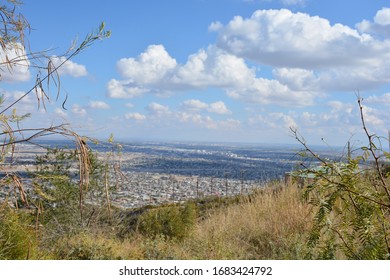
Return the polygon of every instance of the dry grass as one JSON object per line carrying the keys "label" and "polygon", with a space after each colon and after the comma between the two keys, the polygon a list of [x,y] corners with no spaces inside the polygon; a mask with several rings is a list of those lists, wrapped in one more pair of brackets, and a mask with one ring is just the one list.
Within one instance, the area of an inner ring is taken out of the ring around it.
{"label": "dry grass", "polygon": [[136,235],[122,242],[124,246],[133,252],[117,252],[117,255],[121,255],[125,258],[160,259],[302,259],[307,257],[308,249],[306,245],[307,235],[310,230],[312,217],[310,206],[301,199],[301,190],[293,186],[280,188],[279,191],[274,191],[273,185],[263,191],[241,201],[241,202],[214,208],[196,224],[190,234],[184,240],[168,240],[164,237],[148,238],[140,235]]}
{"label": "dry grass", "polygon": [[239,204],[219,209],[207,219],[198,224],[191,238],[183,244],[183,258],[200,259],[299,259],[304,258],[306,251],[305,236],[310,229],[311,221],[310,207],[300,199],[300,191],[295,187],[287,187],[275,192],[270,188],[261,193],[256,194],[252,199]]}
{"label": "dry grass", "polygon": [[116,228],[96,228],[60,238],[50,246],[42,245],[38,258],[51,259],[303,259],[310,255],[306,245],[307,235],[310,231],[312,216],[310,206],[301,199],[301,190],[293,186],[287,187],[280,184],[277,192],[274,186],[269,186],[264,190],[246,198],[219,205],[215,204],[212,209],[208,209],[199,216],[198,220],[188,233],[183,239],[168,238],[164,236],[149,236],[136,232],[130,233],[124,237],[116,237],[118,233]]}

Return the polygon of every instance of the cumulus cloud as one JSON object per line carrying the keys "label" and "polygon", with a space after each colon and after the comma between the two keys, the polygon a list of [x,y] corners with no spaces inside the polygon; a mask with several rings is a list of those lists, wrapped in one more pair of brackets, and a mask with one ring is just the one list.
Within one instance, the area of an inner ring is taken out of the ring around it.
{"label": "cumulus cloud", "polygon": [[223,26],[221,22],[217,21],[216,22],[212,22],[209,26],[208,29],[210,32],[214,32],[220,30]]}
{"label": "cumulus cloud", "polygon": [[30,64],[29,60],[26,55],[24,47],[20,44],[13,44],[11,45],[6,45],[0,48],[0,81],[11,82],[17,82],[26,81],[30,79],[30,73],[29,68]]}
{"label": "cumulus cloud", "polygon": [[159,81],[167,75],[171,71],[175,68],[177,64],[175,59],[171,57],[162,45],[150,45],[145,52],[141,54],[136,58],[123,58],[118,61],[117,66],[118,71],[122,77],[128,78],[133,80],[140,84],[146,84],[155,83]]}
{"label": "cumulus cloud", "polygon": [[149,104],[146,109],[150,112],[149,113],[153,115],[158,115],[158,116],[170,114],[170,110],[168,106],[165,106],[155,102]]}
{"label": "cumulus cloud", "polygon": [[86,116],[87,112],[86,109],[81,106],[77,104],[73,104],[72,109],[72,113],[79,117],[83,117]]}
{"label": "cumulus cloud", "polygon": [[55,112],[54,110],[55,115],[56,115],[61,118],[67,118],[68,116],[68,114],[63,110],[59,108],[55,108]]}
{"label": "cumulus cloud", "polygon": [[148,92],[148,89],[144,88],[141,87],[130,81],[125,81],[127,80],[120,81],[115,79],[111,79],[107,84],[108,96],[112,98],[132,98],[140,96],[144,93]]}
{"label": "cumulus cloud", "polygon": [[385,7],[378,11],[375,16],[373,20],[374,21],[364,20],[356,25],[357,29],[361,32],[362,32],[383,36],[389,39],[390,35],[390,8]]}
{"label": "cumulus cloud", "polygon": [[[390,66],[387,62],[390,58],[390,43],[369,34],[342,24],[331,24],[327,19],[302,13],[294,13],[286,9],[279,10],[257,10],[251,17],[245,18],[237,16],[225,25],[219,22],[210,23],[209,30],[217,32],[218,36],[217,43],[190,55],[184,63],[178,63],[162,45],[151,45],[137,57],[123,58],[118,61],[117,68],[121,79],[113,79],[107,83],[107,95],[112,98],[133,98],[149,94],[169,96],[173,93],[197,89],[218,88],[224,90],[229,97],[248,103],[265,104],[276,104],[280,106],[299,107],[314,105],[319,97],[324,97],[326,93],[334,91],[345,91],[368,90],[390,82]],[[379,10],[374,20],[375,24],[385,26],[388,22],[387,17],[390,13],[387,9]],[[273,67],[272,77],[266,76],[259,70],[263,64]],[[193,103],[193,109],[199,106],[206,110],[205,104]]]}
{"label": "cumulus cloud", "polygon": [[74,62],[69,60],[67,62],[65,57],[56,57],[54,56],[50,58],[50,59],[54,66],[55,67],[57,67],[61,65],[61,63],[65,63],[58,69],[58,74],[61,75],[68,75],[74,77],[78,77],[87,76],[88,74],[87,70],[85,66]]}
{"label": "cumulus cloud", "polygon": [[110,109],[110,106],[106,103],[102,101],[90,101],[89,103],[89,107],[95,109]]}
{"label": "cumulus cloud", "polygon": [[[390,69],[387,62],[390,57],[390,46],[389,42],[362,32],[362,28],[354,29],[342,24],[331,25],[327,19],[302,13],[294,13],[285,9],[280,10],[257,10],[250,18],[235,17],[227,24],[218,30],[217,46],[231,54],[262,65],[269,65],[275,68],[273,72],[277,81],[286,86],[291,90],[300,92],[347,91],[371,89],[379,85],[390,82],[388,73]],[[390,13],[390,9],[383,9],[377,13],[374,24],[378,25],[387,23],[387,17]]]}
{"label": "cumulus cloud", "polygon": [[192,124],[198,127],[215,130],[225,130],[236,129],[240,127],[241,123],[240,121],[232,118],[229,118],[225,120],[214,120],[211,116],[205,115],[199,113],[180,111],[175,114],[175,119],[180,122],[188,124]]}
{"label": "cumulus cloud", "polygon": [[273,120],[274,123],[281,122],[283,127],[287,130],[288,129],[293,128],[297,128],[298,126],[296,122],[293,117],[284,113],[280,112],[274,112],[276,113],[271,113],[270,116]]}
{"label": "cumulus cloud", "polygon": [[372,103],[383,104],[390,105],[390,93],[386,93],[384,94],[379,96],[375,95],[369,96],[369,97],[365,99],[366,103]]}
{"label": "cumulus cloud", "polygon": [[331,113],[333,114],[340,113],[340,112],[344,114],[351,114],[354,108],[355,107],[351,104],[343,102],[336,100],[331,101],[327,102],[327,104],[331,109]]}
{"label": "cumulus cloud", "polygon": [[316,75],[313,70],[302,69],[296,68],[278,68],[273,70],[273,73],[276,79],[281,83],[289,87],[290,89],[299,91],[302,90],[315,90],[313,89],[319,90],[318,83],[319,79]]}
{"label": "cumulus cloud", "polygon": [[223,102],[205,103],[199,100],[186,100],[179,107],[171,109],[167,106],[154,102],[150,103],[145,109],[147,114],[135,113],[129,113],[125,114],[125,119],[137,121],[146,121],[150,127],[160,127],[173,125],[179,127],[184,124],[187,126],[191,125],[202,128],[217,130],[225,130],[237,128],[241,125],[241,121],[231,118],[217,120],[206,114],[209,112],[215,111],[216,114],[226,114],[230,113]]}
{"label": "cumulus cloud", "polygon": [[128,113],[124,115],[127,120],[131,120],[142,121],[146,119],[146,116],[142,114],[138,113]]}
{"label": "cumulus cloud", "polygon": [[366,124],[374,126],[382,126],[384,123],[383,119],[380,117],[380,113],[378,110],[371,107],[365,106],[363,106],[363,113]]}
{"label": "cumulus cloud", "polygon": [[214,103],[208,104],[200,101],[200,100],[190,99],[192,100],[187,100],[183,102],[182,107],[185,111],[199,111],[206,110],[206,111],[218,114],[231,114],[231,112],[226,106],[224,102],[220,101]]}
{"label": "cumulus cloud", "polygon": [[260,114],[253,116],[248,119],[248,123],[253,126],[256,126],[262,128],[273,128],[273,129],[282,127],[285,131],[287,131],[291,128],[297,128],[298,126],[295,120],[294,121],[294,117],[288,114],[280,112],[271,112],[264,114]]}
{"label": "cumulus cloud", "polygon": [[272,80],[261,78],[257,78],[252,84],[247,87],[234,89],[230,89],[226,92],[231,98],[241,100],[248,103],[267,104],[276,104],[280,106],[294,106],[299,107],[313,105],[314,103],[314,99],[318,94],[317,92],[311,91],[300,90],[296,91],[291,89],[286,85],[283,84],[276,80]]}
{"label": "cumulus cloud", "polygon": [[294,13],[285,9],[280,10],[258,10],[249,18],[245,19],[239,16],[234,17],[231,21],[218,32],[218,46],[240,57],[244,57],[253,61],[278,67],[301,68],[316,68],[349,64],[355,64],[357,60],[364,59],[355,54],[362,55],[366,58],[374,55],[371,37],[342,24],[331,25],[327,19],[302,13]]}
{"label": "cumulus cloud", "polygon": [[316,114],[314,114],[307,112],[303,112],[300,118],[302,124],[307,127],[313,127],[318,125],[318,120]]}
{"label": "cumulus cloud", "polygon": [[218,114],[231,114],[231,112],[222,101],[217,101],[219,102],[211,103],[209,106],[208,111],[211,112]]}
{"label": "cumulus cloud", "polygon": [[[189,56],[186,64],[176,64],[169,54],[168,55],[163,47],[151,46],[137,59],[128,59],[120,61],[130,61],[130,63],[121,63],[121,69],[120,74],[125,78],[122,80],[113,79],[107,84],[108,96],[114,98],[133,98],[148,93],[171,92],[214,87],[224,89],[229,96],[248,102],[254,102],[264,104],[270,104],[274,103],[287,106],[296,105],[312,104],[313,100],[316,95],[313,91],[307,91],[293,90],[276,80],[262,78],[256,77],[256,69],[247,65],[244,59],[229,53],[214,46],[200,50],[196,53]],[[159,67],[166,70],[156,73],[149,69],[156,69]],[[148,77],[142,77],[148,73],[153,73]],[[125,69],[125,64],[133,69]],[[161,67],[158,65],[169,65],[169,67]],[[215,107],[219,104],[214,104],[214,111],[217,111]],[[171,62],[169,63],[161,62],[166,60]],[[156,59],[157,55],[161,59]],[[138,66],[134,68],[134,63]],[[153,63],[158,64],[153,67]],[[150,59],[140,57],[154,58]]]}
{"label": "cumulus cloud", "polygon": [[32,95],[28,95],[24,96],[26,92],[22,91],[9,91],[1,90],[0,88],[0,95],[2,95],[4,99],[4,103],[2,105],[3,108],[18,100],[19,100],[19,98],[23,97],[18,103],[17,110],[17,114],[24,114],[33,112],[37,110],[38,108],[38,104],[37,102]]}

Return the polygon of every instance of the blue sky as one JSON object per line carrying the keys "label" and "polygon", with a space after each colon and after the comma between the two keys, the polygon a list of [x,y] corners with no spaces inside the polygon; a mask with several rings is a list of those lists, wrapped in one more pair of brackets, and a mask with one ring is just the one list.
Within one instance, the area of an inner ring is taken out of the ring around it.
{"label": "blue sky", "polygon": [[[18,104],[18,112],[33,112],[32,117],[22,124],[24,128],[69,122],[72,128],[82,134],[106,140],[111,133],[118,139],[213,141],[269,143],[296,143],[289,133],[289,127],[297,128],[310,144],[344,145],[349,139],[357,146],[367,143],[362,134],[356,95],[358,91],[364,99],[366,122],[371,132],[386,136],[389,126],[390,86],[390,6],[387,1],[313,0],[203,0],[84,1],[74,0],[54,4],[47,0],[26,1],[19,9],[30,22],[32,29],[28,39],[33,51],[47,50],[60,61],[61,56],[77,37],[80,41],[103,21],[112,34],[109,39],[98,42],[65,65],[61,71],[62,98],[55,102],[55,91],[51,92],[52,99],[45,112],[37,109],[33,94]],[[13,76],[5,75],[0,83],[0,90],[9,103],[32,85],[36,74],[33,69],[16,69]],[[69,95],[65,111],[61,106],[65,92]]]}

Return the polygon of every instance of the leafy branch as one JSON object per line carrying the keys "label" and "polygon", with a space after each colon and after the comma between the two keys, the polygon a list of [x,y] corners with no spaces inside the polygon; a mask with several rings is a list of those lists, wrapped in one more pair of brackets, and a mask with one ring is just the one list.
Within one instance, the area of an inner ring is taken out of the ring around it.
{"label": "leafy branch", "polygon": [[[42,82],[46,81],[46,80],[50,81],[50,77],[53,77],[54,74],[56,74],[58,78],[58,70],[66,63],[81,52],[93,44],[97,40],[101,40],[110,37],[111,33],[112,32],[104,30],[105,26],[104,22],[100,24],[99,29],[95,32],[88,34],[83,42],[67,56],[65,60],[62,61],[59,65],[55,66],[51,60],[49,61],[47,69],[47,73],[42,79],[38,75],[35,83],[33,87],[32,87],[23,95],[9,105],[0,112],[0,115],[3,114],[18,103],[28,95],[35,90],[36,92],[40,91],[47,97],[43,88]],[[56,99],[58,99],[59,93],[58,91]]]}
{"label": "leafy branch", "polygon": [[[381,139],[377,136],[369,133],[365,120],[362,99],[358,97],[358,102],[361,122],[368,141],[368,145],[360,148],[363,154],[353,158],[349,151],[346,160],[334,161],[322,157],[309,147],[305,140],[296,129],[291,128],[292,135],[304,148],[302,154],[305,158],[311,157],[318,163],[319,167],[313,168],[303,163],[301,165],[302,169],[296,171],[296,176],[314,176],[314,181],[305,186],[304,198],[315,207],[316,213],[313,220],[313,226],[309,236],[309,245],[313,248],[317,247],[319,255],[314,257],[328,256],[328,257],[343,253],[345,257],[355,259],[390,259],[390,199],[388,186],[389,180],[383,172],[383,165],[388,163],[383,162],[381,156],[382,150],[374,142]],[[364,162],[372,162],[371,167],[361,164]]]}

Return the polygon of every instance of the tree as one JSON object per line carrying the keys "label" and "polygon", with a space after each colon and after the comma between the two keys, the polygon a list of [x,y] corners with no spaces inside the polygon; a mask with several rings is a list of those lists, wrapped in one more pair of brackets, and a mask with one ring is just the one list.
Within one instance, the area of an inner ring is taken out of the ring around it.
{"label": "tree", "polygon": [[[66,53],[59,56],[53,56],[47,51],[32,52],[27,36],[31,30],[30,25],[26,18],[18,11],[22,4],[17,0],[6,0],[0,7],[0,82],[8,80],[22,74],[24,80],[28,79],[30,71],[36,78],[30,89],[9,105],[4,106],[4,98],[0,95],[0,193],[7,187],[11,189],[15,195],[12,199],[16,209],[22,205],[37,210],[37,218],[40,213],[42,200],[33,199],[29,197],[22,179],[15,170],[14,165],[15,148],[22,143],[38,144],[34,141],[42,137],[52,135],[59,135],[74,142],[75,148],[71,154],[56,152],[57,159],[62,156],[64,160],[71,159],[78,163],[77,188],[74,188],[74,181],[65,180],[63,184],[56,184],[62,187],[68,187],[70,202],[72,197],[78,197],[79,210],[82,218],[85,191],[88,189],[94,173],[94,159],[87,143],[87,137],[83,137],[68,128],[67,124],[53,125],[49,123],[47,126],[22,128],[20,124],[26,119],[30,117],[30,113],[19,115],[20,102],[31,94],[35,96],[38,109],[42,108],[46,110],[47,104],[51,101],[50,92],[55,89],[55,101],[62,99],[64,108],[68,96],[61,93],[60,78],[58,71],[63,65],[89,47],[98,40],[110,37],[110,31],[106,31],[104,23],[101,23],[98,29],[88,34],[81,43],[72,45]],[[11,198],[7,197],[5,201],[0,202],[0,259],[27,258],[31,257],[31,251],[34,247],[31,226],[27,223],[31,222],[31,217],[11,208],[7,202]],[[67,169],[57,174],[53,173],[57,178],[52,177],[45,182],[39,181],[40,185],[35,185],[35,191],[42,190],[50,181],[54,185],[66,175]],[[32,177],[39,177],[41,170],[37,170]],[[34,194],[35,198],[45,194],[42,192]],[[57,202],[64,203],[60,198]]]}
{"label": "tree", "polygon": [[[46,103],[51,100],[49,93],[53,84],[57,87],[56,96],[57,101],[60,97],[60,79],[58,71],[64,64],[90,46],[96,41],[110,37],[110,31],[106,31],[104,23],[101,24],[97,30],[87,35],[84,40],[78,46],[74,45],[70,47],[66,54],[61,55],[61,63],[56,65],[53,61],[59,57],[50,56],[48,52],[34,52],[29,48],[29,44],[26,40],[26,34],[31,31],[29,23],[25,17],[17,11],[21,4],[16,0],[9,0],[0,7],[0,68],[2,76],[17,74],[14,72],[21,68],[30,70],[35,72],[36,76],[35,82],[32,87],[16,100],[4,108],[2,106],[4,102],[3,98],[0,98],[0,124],[1,130],[0,134],[2,143],[0,145],[0,162],[3,166],[6,164],[12,166],[14,153],[16,145],[23,143],[31,143],[38,138],[50,135],[57,134],[74,141],[76,146],[76,153],[80,163],[79,182],[79,190],[81,194],[84,188],[88,188],[89,180],[89,171],[88,148],[85,139],[72,130],[68,128],[66,124],[55,125],[49,124],[45,127],[20,128],[20,122],[29,117],[31,114],[18,115],[17,107],[20,102],[29,95],[35,94],[37,105],[46,109]],[[8,170],[5,175],[0,180],[0,185],[13,185],[18,191],[21,198],[25,199],[24,189],[20,179],[15,172]],[[63,107],[66,102],[68,96],[64,95]],[[7,154],[12,155],[7,158]]]}
{"label": "tree", "polygon": [[309,235],[308,244],[314,249],[314,253],[308,257],[317,258],[382,259],[390,259],[390,181],[388,169],[390,157],[389,153],[383,151],[381,143],[384,138],[370,132],[366,125],[363,110],[362,99],[358,96],[358,104],[362,126],[369,144],[358,149],[358,155],[353,157],[349,151],[347,157],[340,160],[331,160],[322,157],[311,149],[306,143],[303,137],[299,135],[296,129],[291,130],[297,141],[303,145],[305,158],[310,157],[319,163],[321,167],[314,169],[303,164],[304,169],[297,171],[298,176],[314,175],[315,181],[305,188],[305,197],[314,208],[315,214],[312,228]]}

